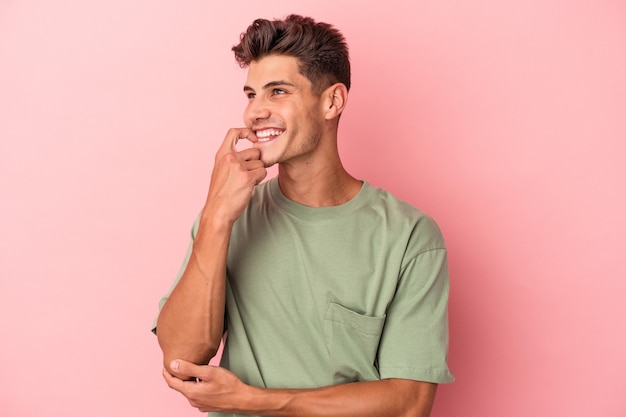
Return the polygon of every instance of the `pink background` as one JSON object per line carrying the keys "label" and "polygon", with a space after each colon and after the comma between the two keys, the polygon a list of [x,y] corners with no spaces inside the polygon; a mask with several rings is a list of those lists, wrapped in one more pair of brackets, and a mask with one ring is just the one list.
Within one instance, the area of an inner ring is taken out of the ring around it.
{"label": "pink background", "polygon": [[198,413],[161,381],[160,349],[149,330],[159,299],[174,278],[186,248],[189,227],[204,201],[214,153],[227,128],[241,125],[244,71],[238,69],[229,50],[254,17],[279,17],[294,11],[334,23],[343,30],[351,46],[354,86],[340,131],[341,150],[347,167],[357,176],[388,189],[433,215],[443,228],[449,247],[452,278],[450,363],[458,382],[440,388],[433,417],[626,416],[625,374],[626,370],[626,266],[624,250],[626,199],[626,5],[622,0],[438,1],[377,2],[321,0],[294,7],[291,1],[210,2],[206,1],[3,1],[0,5],[0,416],[194,416]]}

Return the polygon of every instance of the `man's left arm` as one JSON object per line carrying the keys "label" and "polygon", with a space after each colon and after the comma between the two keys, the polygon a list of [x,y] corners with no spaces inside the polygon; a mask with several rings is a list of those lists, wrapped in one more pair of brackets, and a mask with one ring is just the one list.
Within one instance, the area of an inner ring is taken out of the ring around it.
{"label": "man's left arm", "polygon": [[254,415],[313,417],[321,416],[370,417],[429,417],[438,384],[395,378],[364,382],[357,382],[310,389],[266,389],[246,385],[235,375],[224,368],[209,366],[199,366],[189,362],[179,360],[172,363],[172,368],[181,374],[187,375],[197,381],[184,381],[175,377],[164,371],[164,377],[170,387],[184,395],[192,406],[203,412],[217,411],[221,412]]}

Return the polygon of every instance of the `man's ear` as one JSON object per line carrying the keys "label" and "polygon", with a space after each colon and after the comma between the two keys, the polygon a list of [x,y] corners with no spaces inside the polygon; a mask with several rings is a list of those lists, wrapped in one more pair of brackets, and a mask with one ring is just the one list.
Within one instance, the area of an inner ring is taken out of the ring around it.
{"label": "man's ear", "polygon": [[348,97],[348,91],[346,86],[342,83],[336,83],[326,89],[322,94],[322,98],[325,114],[325,119],[330,120],[339,117],[343,111],[347,103]]}

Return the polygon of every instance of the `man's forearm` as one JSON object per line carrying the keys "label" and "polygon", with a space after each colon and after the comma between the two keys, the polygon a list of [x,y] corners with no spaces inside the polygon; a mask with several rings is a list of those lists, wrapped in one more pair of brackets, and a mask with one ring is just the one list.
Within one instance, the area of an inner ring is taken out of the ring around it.
{"label": "man's forearm", "polygon": [[250,399],[250,414],[272,415],[278,417],[284,416],[313,417],[331,416],[360,417],[429,417],[434,401],[437,385],[423,382],[401,379],[388,379],[380,381],[361,382],[311,389],[293,390],[253,389]]}
{"label": "man's forearm", "polygon": [[261,182],[267,173],[263,163],[260,159],[260,150],[253,148],[237,151],[236,145],[239,140],[245,138],[252,142],[258,141],[253,131],[247,128],[233,128],[228,131],[220,148],[216,154],[208,195],[202,214],[192,253],[185,271],[160,312],[157,324],[157,336],[164,355],[164,366],[173,374],[183,378],[190,376],[177,373],[168,366],[173,358],[184,359],[197,364],[206,364],[217,351],[223,332],[224,324],[226,263],[231,232],[233,225],[248,204],[255,186]]}
{"label": "man's forearm", "polygon": [[224,322],[225,279],[226,261],[230,232],[229,227],[219,227],[211,223],[209,219],[203,219],[193,246],[193,250],[185,271],[160,312],[157,324],[157,335],[164,357],[164,363],[167,368],[173,358],[181,358],[197,364],[206,364],[216,353],[222,337]]}

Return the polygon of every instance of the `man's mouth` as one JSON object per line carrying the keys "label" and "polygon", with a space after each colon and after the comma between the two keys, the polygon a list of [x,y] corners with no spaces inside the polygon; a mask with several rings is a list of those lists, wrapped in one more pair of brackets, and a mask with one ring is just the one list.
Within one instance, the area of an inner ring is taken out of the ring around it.
{"label": "man's mouth", "polygon": [[270,128],[268,129],[264,129],[255,131],[255,135],[256,135],[258,139],[258,143],[262,143],[271,141],[272,140],[281,135],[284,131],[285,130]]}

